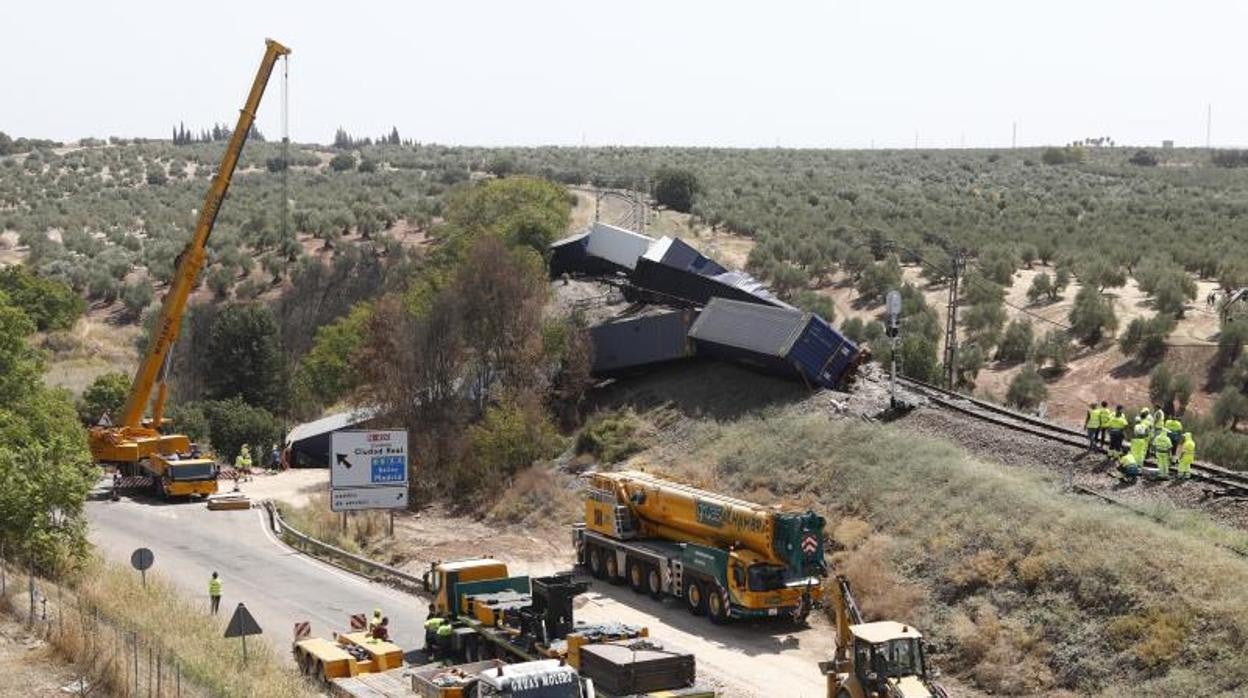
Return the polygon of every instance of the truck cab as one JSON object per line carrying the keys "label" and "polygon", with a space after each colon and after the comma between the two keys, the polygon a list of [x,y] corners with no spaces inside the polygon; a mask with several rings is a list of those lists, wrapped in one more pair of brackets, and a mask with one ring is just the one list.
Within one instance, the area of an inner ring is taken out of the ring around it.
{"label": "truck cab", "polygon": [[[422,576],[422,584],[425,591],[433,596],[430,608],[431,614],[447,617],[465,614],[463,595],[465,585],[472,584],[471,589],[478,592],[493,592],[511,589],[528,592],[528,578],[511,578],[505,563],[492,558],[477,558],[450,562],[434,562]],[[515,588],[521,580],[526,588],[522,589]]]}
{"label": "truck cab", "polygon": [[218,489],[216,463],[213,459],[193,457],[181,458],[174,454],[153,454],[147,459],[148,467],[152,474],[157,493],[164,498],[195,495],[206,496],[217,493]]}
{"label": "truck cab", "polygon": [[593,682],[578,675],[577,671],[559,660],[549,659],[500,666],[480,673],[477,688],[477,695],[481,698],[595,698]]}
{"label": "truck cab", "polygon": [[852,639],[848,661],[832,662],[821,662],[820,666],[828,678],[828,698],[867,698],[884,697],[917,698],[943,698],[945,691],[932,681],[936,673],[927,669],[922,635],[910,626],[892,620],[850,625],[849,630]]}
{"label": "truck cab", "polygon": [[[784,565],[777,565],[750,550],[739,549],[728,552],[727,583],[732,615],[740,614],[744,617],[783,614],[803,618],[822,600],[822,580],[816,576],[807,577],[795,576]],[[762,613],[750,611],[754,609],[763,609]]]}

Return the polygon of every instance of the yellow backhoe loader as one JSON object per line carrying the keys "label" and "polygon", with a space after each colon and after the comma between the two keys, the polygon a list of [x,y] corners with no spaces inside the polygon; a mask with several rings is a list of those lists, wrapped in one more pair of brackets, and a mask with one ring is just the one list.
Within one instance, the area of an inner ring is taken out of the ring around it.
{"label": "yellow backhoe loader", "polygon": [[948,698],[945,689],[935,682],[938,672],[928,667],[922,635],[913,627],[893,621],[864,622],[846,577],[839,575],[834,578],[832,602],[836,617],[836,654],[834,660],[818,663],[827,678],[827,698]]}

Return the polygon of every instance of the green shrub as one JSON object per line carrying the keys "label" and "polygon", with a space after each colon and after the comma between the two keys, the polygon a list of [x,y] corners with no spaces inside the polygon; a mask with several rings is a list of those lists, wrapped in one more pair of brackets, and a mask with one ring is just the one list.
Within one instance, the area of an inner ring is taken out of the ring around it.
{"label": "green shrub", "polygon": [[41,331],[70,329],[85,310],[85,302],[65,284],[38,276],[22,265],[13,265],[0,269],[0,290],[7,294],[9,301],[21,309],[35,324],[37,329]]}
{"label": "green shrub", "polygon": [[84,423],[95,423],[106,411],[115,420],[127,397],[131,388],[131,376],[120,372],[110,372],[97,377],[84,391],[77,408],[79,416]]}
{"label": "green shrub", "polygon": [[1033,410],[1047,398],[1047,388],[1033,363],[1027,363],[1023,368],[1011,381],[1007,390],[1006,399],[1007,404],[1026,410]]}
{"label": "green shrub", "polygon": [[1008,326],[997,350],[996,358],[1001,361],[1012,362],[1020,362],[1028,359],[1031,353],[1034,340],[1034,334],[1031,322],[1027,320],[1014,320]]}
{"label": "green shrub", "polygon": [[576,454],[588,454],[603,463],[612,463],[620,461],[646,448],[648,443],[642,437],[643,424],[631,410],[601,413],[589,419],[578,435],[575,444]]}

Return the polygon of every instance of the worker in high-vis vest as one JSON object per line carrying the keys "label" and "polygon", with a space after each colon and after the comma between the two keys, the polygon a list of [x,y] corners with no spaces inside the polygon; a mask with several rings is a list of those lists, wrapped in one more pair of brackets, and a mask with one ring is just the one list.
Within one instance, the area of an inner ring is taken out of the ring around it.
{"label": "worker in high-vis vest", "polygon": [[449,659],[451,655],[451,646],[454,629],[451,623],[447,622],[438,627],[436,633],[436,641],[437,655],[443,659]]}
{"label": "worker in high-vis vest", "polygon": [[[1154,435],[1153,428],[1153,413],[1146,407],[1141,409],[1139,420],[1145,427],[1147,432],[1147,443],[1146,454],[1151,452],[1151,441]],[[1140,460],[1141,465],[1144,460]]]}
{"label": "worker in high-vis vest", "polygon": [[1101,401],[1099,408],[1098,443],[1102,446],[1106,446],[1108,435],[1109,423],[1113,415],[1112,411],[1109,407],[1107,401]]}
{"label": "worker in high-vis vest", "polygon": [[425,621],[424,626],[424,648],[431,657],[435,649],[436,640],[438,628],[449,621],[437,616],[432,616]]}
{"label": "worker in high-vis vest", "polygon": [[1121,456],[1115,476],[1123,479],[1129,482],[1133,482],[1139,476],[1140,472],[1139,464],[1134,457],[1132,452],[1128,451]]}
{"label": "worker in high-vis vest", "polygon": [[1157,466],[1157,477],[1163,479],[1169,479],[1169,469],[1171,461],[1171,456],[1172,444],[1167,434],[1164,430],[1160,430],[1154,438],[1152,444],[1154,452],[1154,456]]}
{"label": "worker in high-vis vest", "polygon": [[1147,455],[1150,436],[1150,429],[1147,421],[1140,419],[1136,423],[1133,429],[1133,436],[1130,447],[1130,452],[1137,465],[1142,465]]}
{"label": "worker in high-vis vest", "polygon": [[1177,470],[1178,479],[1188,479],[1191,475],[1191,467],[1195,458],[1196,445],[1191,431],[1183,433],[1183,440],[1180,446],[1180,451]]}
{"label": "worker in high-vis vest", "polygon": [[1099,408],[1095,402],[1089,403],[1085,419],[1085,427],[1087,434],[1089,451],[1094,450],[1100,425],[1100,413]]}
{"label": "worker in high-vis vest", "polygon": [[223,583],[220,577],[216,571],[213,571],[209,583],[210,609],[211,614],[216,615],[218,614],[222,592]]}
{"label": "worker in high-vis vest", "polygon": [[1174,416],[1170,416],[1164,421],[1164,426],[1172,443],[1172,455],[1177,454],[1177,450],[1181,445],[1184,432],[1182,423]]}
{"label": "worker in high-vis vest", "polygon": [[1120,457],[1123,452],[1124,434],[1128,426],[1128,420],[1123,411],[1123,407],[1119,404],[1108,420],[1109,453],[1111,457],[1116,458]]}
{"label": "worker in high-vis vest", "polygon": [[236,477],[240,477],[245,480],[250,480],[252,462],[249,445],[243,444],[235,460]]}

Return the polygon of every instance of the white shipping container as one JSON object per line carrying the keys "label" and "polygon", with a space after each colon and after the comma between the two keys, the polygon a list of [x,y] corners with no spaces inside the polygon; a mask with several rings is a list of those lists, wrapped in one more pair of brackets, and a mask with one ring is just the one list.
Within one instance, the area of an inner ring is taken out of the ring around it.
{"label": "white shipping container", "polygon": [[648,236],[604,223],[594,223],[590,233],[586,252],[590,255],[604,259],[629,269],[634,269],[638,258],[648,250],[654,239]]}

